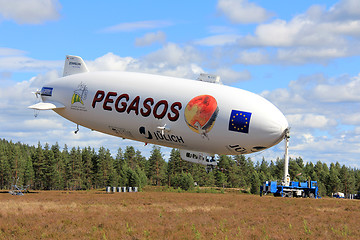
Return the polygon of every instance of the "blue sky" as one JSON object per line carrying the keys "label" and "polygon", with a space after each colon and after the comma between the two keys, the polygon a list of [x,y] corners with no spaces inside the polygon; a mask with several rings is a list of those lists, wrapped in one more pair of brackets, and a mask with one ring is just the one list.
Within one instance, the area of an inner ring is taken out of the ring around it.
{"label": "blue sky", "polygon": [[[291,126],[290,153],[292,157],[301,157],[306,161],[315,162],[319,160],[328,163],[337,161],[348,166],[360,167],[360,115],[358,111],[360,104],[360,70],[358,66],[360,58],[360,6],[357,0],[280,1],[221,0],[177,1],[101,1],[13,0],[0,0],[0,138],[33,145],[37,142],[73,146],[107,147],[115,154],[118,147],[132,145],[148,156],[152,146],[100,134],[83,128],[74,136],[75,125],[51,112],[41,112],[36,119],[33,112],[25,107],[37,101],[31,92],[39,88],[47,81],[61,76],[64,59],[66,54],[79,55],[84,59],[91,71],[102,70],[136,71],[196,79],[200,72],[219,74],[225,84],[258,93],[272,102],[285,114]],[[268,160],[283,156],[283,144],[259,154],[251,156],[255,161],[264,157]],[[170,149],[162,148],[166,158]]]}

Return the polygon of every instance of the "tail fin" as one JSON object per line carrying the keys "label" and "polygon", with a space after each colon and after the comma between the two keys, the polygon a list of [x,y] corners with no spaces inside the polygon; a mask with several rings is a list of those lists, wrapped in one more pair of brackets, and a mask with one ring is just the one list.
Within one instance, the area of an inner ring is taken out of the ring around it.
{"label": "tail fin", "polygon": [[69,75],[81,73],[88,72],[88,70],[82,58],[78,56],[67,55],[65,61],[63,76],[67,76]]}

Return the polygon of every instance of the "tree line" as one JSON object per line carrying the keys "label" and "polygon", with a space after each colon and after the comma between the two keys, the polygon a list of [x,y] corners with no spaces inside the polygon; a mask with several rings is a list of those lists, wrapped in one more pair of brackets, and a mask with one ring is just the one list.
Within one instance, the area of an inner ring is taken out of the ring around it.
{"label": "tree line", "polygon": [[[268,162],[264,158],[260,161],[254,162],[250,158],[243,155],[231,156],[219,155],[217,168],[210,172],[206,172],[205,166],[184,161],[180,157],[179,150],[173,148],[169,158],[166,162],[159,147],[153,146],[150,157],[144,157],[139,150],[135,150],[133,146],[127,146],[124,150],[119,148],[115,157],[111,155],[110,150],[102,147],[97,151],[90,147],[69,149],[66,145],[61,149],[58,144],[50,146],[48,144],[33,146],[0,139],[0,189],[9,189],[16,179],[18,185],[28,186],[35,190],[75,190],[96,189],[108,186],[136,186],[141,188],[147,185],[165,186],[187,190],[194,188],[194,185],[201,186],[211,186],[235,188],[239,188],[243,191],[255,194],[259,193],[259,186],[266,180],[282,180],[284,168],[284,159],[277,158]],[[299,157],[294,159],[290,158],[289,163],[289,173],[293,181],[318,181],[320,195],[330,195],[335,192],[354,193],[360,191],[360,170],[335,163],[328,164],[317,161],[315,165],[311,162],[304,163],[303,158]]]}

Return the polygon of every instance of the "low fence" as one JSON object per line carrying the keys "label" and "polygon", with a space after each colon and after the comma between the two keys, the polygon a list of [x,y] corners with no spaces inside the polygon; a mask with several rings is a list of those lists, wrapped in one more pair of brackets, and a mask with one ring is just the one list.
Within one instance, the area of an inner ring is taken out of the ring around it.
{"label": "low fence", "polygon": [[108,193],[123,192],[138,192],[138,187],[112,187],[108,186],[107,188],[106,186],[106,192]]}

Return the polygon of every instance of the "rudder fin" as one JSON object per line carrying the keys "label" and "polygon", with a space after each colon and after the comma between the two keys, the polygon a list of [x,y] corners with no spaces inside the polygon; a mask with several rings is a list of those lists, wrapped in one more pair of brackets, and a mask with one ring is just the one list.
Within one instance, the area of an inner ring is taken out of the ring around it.
{"label": "rudder fin", "polygon": [[88,72],[88,70],[85,63],[81,57],[77,56],[67,55],[65,61],[64,69],[63,73],[63,77],[69,75],[81,73]]}

